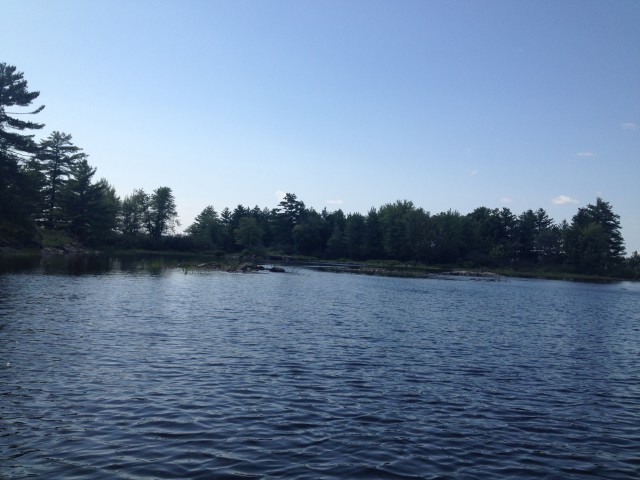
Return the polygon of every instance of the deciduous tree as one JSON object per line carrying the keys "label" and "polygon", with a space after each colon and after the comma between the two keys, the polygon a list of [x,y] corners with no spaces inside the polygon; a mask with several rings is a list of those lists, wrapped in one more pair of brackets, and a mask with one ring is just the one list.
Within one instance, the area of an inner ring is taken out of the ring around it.
{"label": "deciduous tree", "polygon": [[144,232],[147,224],[149,198],[143,189],[135,189],[131,195],[125,196],[121,203],[119,219],[119,229],[122,234],[126,236],[135,236]]}
{"label": "deciduous tree", "polygon": [[155,189],[149,199],[149,203],[147,229],[152,238],[159,239],[164,235],[170,232],[174,232],[176,226],[179,226],[177,211],[174,197],[171,188],[165,186]]}

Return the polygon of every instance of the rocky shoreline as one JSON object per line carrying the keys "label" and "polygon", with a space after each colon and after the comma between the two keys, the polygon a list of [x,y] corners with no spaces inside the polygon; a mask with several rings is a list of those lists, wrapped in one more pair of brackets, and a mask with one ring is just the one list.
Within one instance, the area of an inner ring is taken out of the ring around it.
{"label": "rocky shoreline", "polygon": [[182,268],[186,270],[207,270],[224,271],[230,273],[251,273],[267,271],[273,273],[287,273],[284,268],[277,266],[272,266],[268,268],[260,264],[249,262],[245,262],[235,266],[224,265],[216,262],[207,262],[195,265],[182,265]]}

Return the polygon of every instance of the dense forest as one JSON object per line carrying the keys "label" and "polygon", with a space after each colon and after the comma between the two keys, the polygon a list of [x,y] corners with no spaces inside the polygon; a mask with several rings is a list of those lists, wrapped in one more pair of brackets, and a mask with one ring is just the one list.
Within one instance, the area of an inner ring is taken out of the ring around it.
{"label": "dense forest", "polygon": [[[481,207],[466,215],[452,210],[434,215],[405,199],[373,208],[365,214],[310,209],[292,193],[287,193],[276,209],[240,206],[218,210],[207,205],[183,234],[174,233],[178,222],[175,198],[170,187],[162,186],[149,193],[140,188],[121,198],[106,179],[95,180],[96,169],[89,164],[87,154],[73,143],[71,134],[56,131],[38,142],[32,132],[44,128],[43,124],[21,119],[26,115],[37,115],[45,106],[30,107],[40,93],[30,91],[22,73],[12,66],[0,62],[0,248],[41,247],[43,242],[73,242],[89,247],[158,249],[226,253],[244,252],[259,253],[269,252],[333,259],[384,260],[473,267],[501,267],[572,272],[638,278],[640,269],[640,257],[636,251],[626,259],[619,218],[609,203],[600,198],[586,207],[578,209],[571,222],[555,223],[542,208],[514,214],[508,208],[496,209]],[[14,112],[14,108],[31,110]]]}

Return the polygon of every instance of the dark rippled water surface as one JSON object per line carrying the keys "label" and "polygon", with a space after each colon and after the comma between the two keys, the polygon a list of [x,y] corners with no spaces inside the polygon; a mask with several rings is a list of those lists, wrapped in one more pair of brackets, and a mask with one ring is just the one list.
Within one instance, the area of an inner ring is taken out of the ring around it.
{"label": "dark rippled water surface", "polygon": [[174,269],[152,274],[115,271],[98,275],[49,275],[42,272],[0,274],[0,478],[280,478],[303,479],[334,478],[559,478],[640,478],[640,287],[629,283],[603,285],[511,279],[498,282],[433,279],[398,279],[322,273],[302,269],[286,274],[185,273]]}

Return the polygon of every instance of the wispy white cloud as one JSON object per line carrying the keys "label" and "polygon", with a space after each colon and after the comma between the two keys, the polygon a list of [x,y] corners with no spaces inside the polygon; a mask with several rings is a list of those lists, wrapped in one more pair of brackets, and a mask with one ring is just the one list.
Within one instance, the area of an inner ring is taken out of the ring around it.
{"label": "wispy white cloud", "polygon": [[282,201],[284,198],[286,194],[287,193],[281,190],[277,190],[275,193],[275,197],[280,201]]}
{"label": "wispy white cloud", "polygon": [[622,123],[621,125],[623,129],[631,130],[635,130],[640,129],[640,125],[636,124],[632,122],[624,122],[626,123]]}
{"label": "wispy white cloud", "polygon": [[501,203],[510,203],[512,202],[512,198],[508,197],[502,197],[500,200]]}
{"label": "wispy white cloud", "polygon": [[325,203],[329,205],[340,205],[344,203],[343,200],[339,199],[335,200],[327,200]]}
{"label": "wispy white cloud", "polygon": [[478,171],[477,169],[468,169],[467,171],[468,175],[473,176],[477,175]]}
{"label": "wispy white cloud", "polygon": [[597,155],[593,152],[589,151],[582,151],[577,153],[577,156],[582,157],[593,157]]}
{"label": "wispy white cloud", "polygon": [[552,203],[557,205],[570,204],[577,204],[578,200],[566,195],[560,195],[556,197],[551,199]]}

